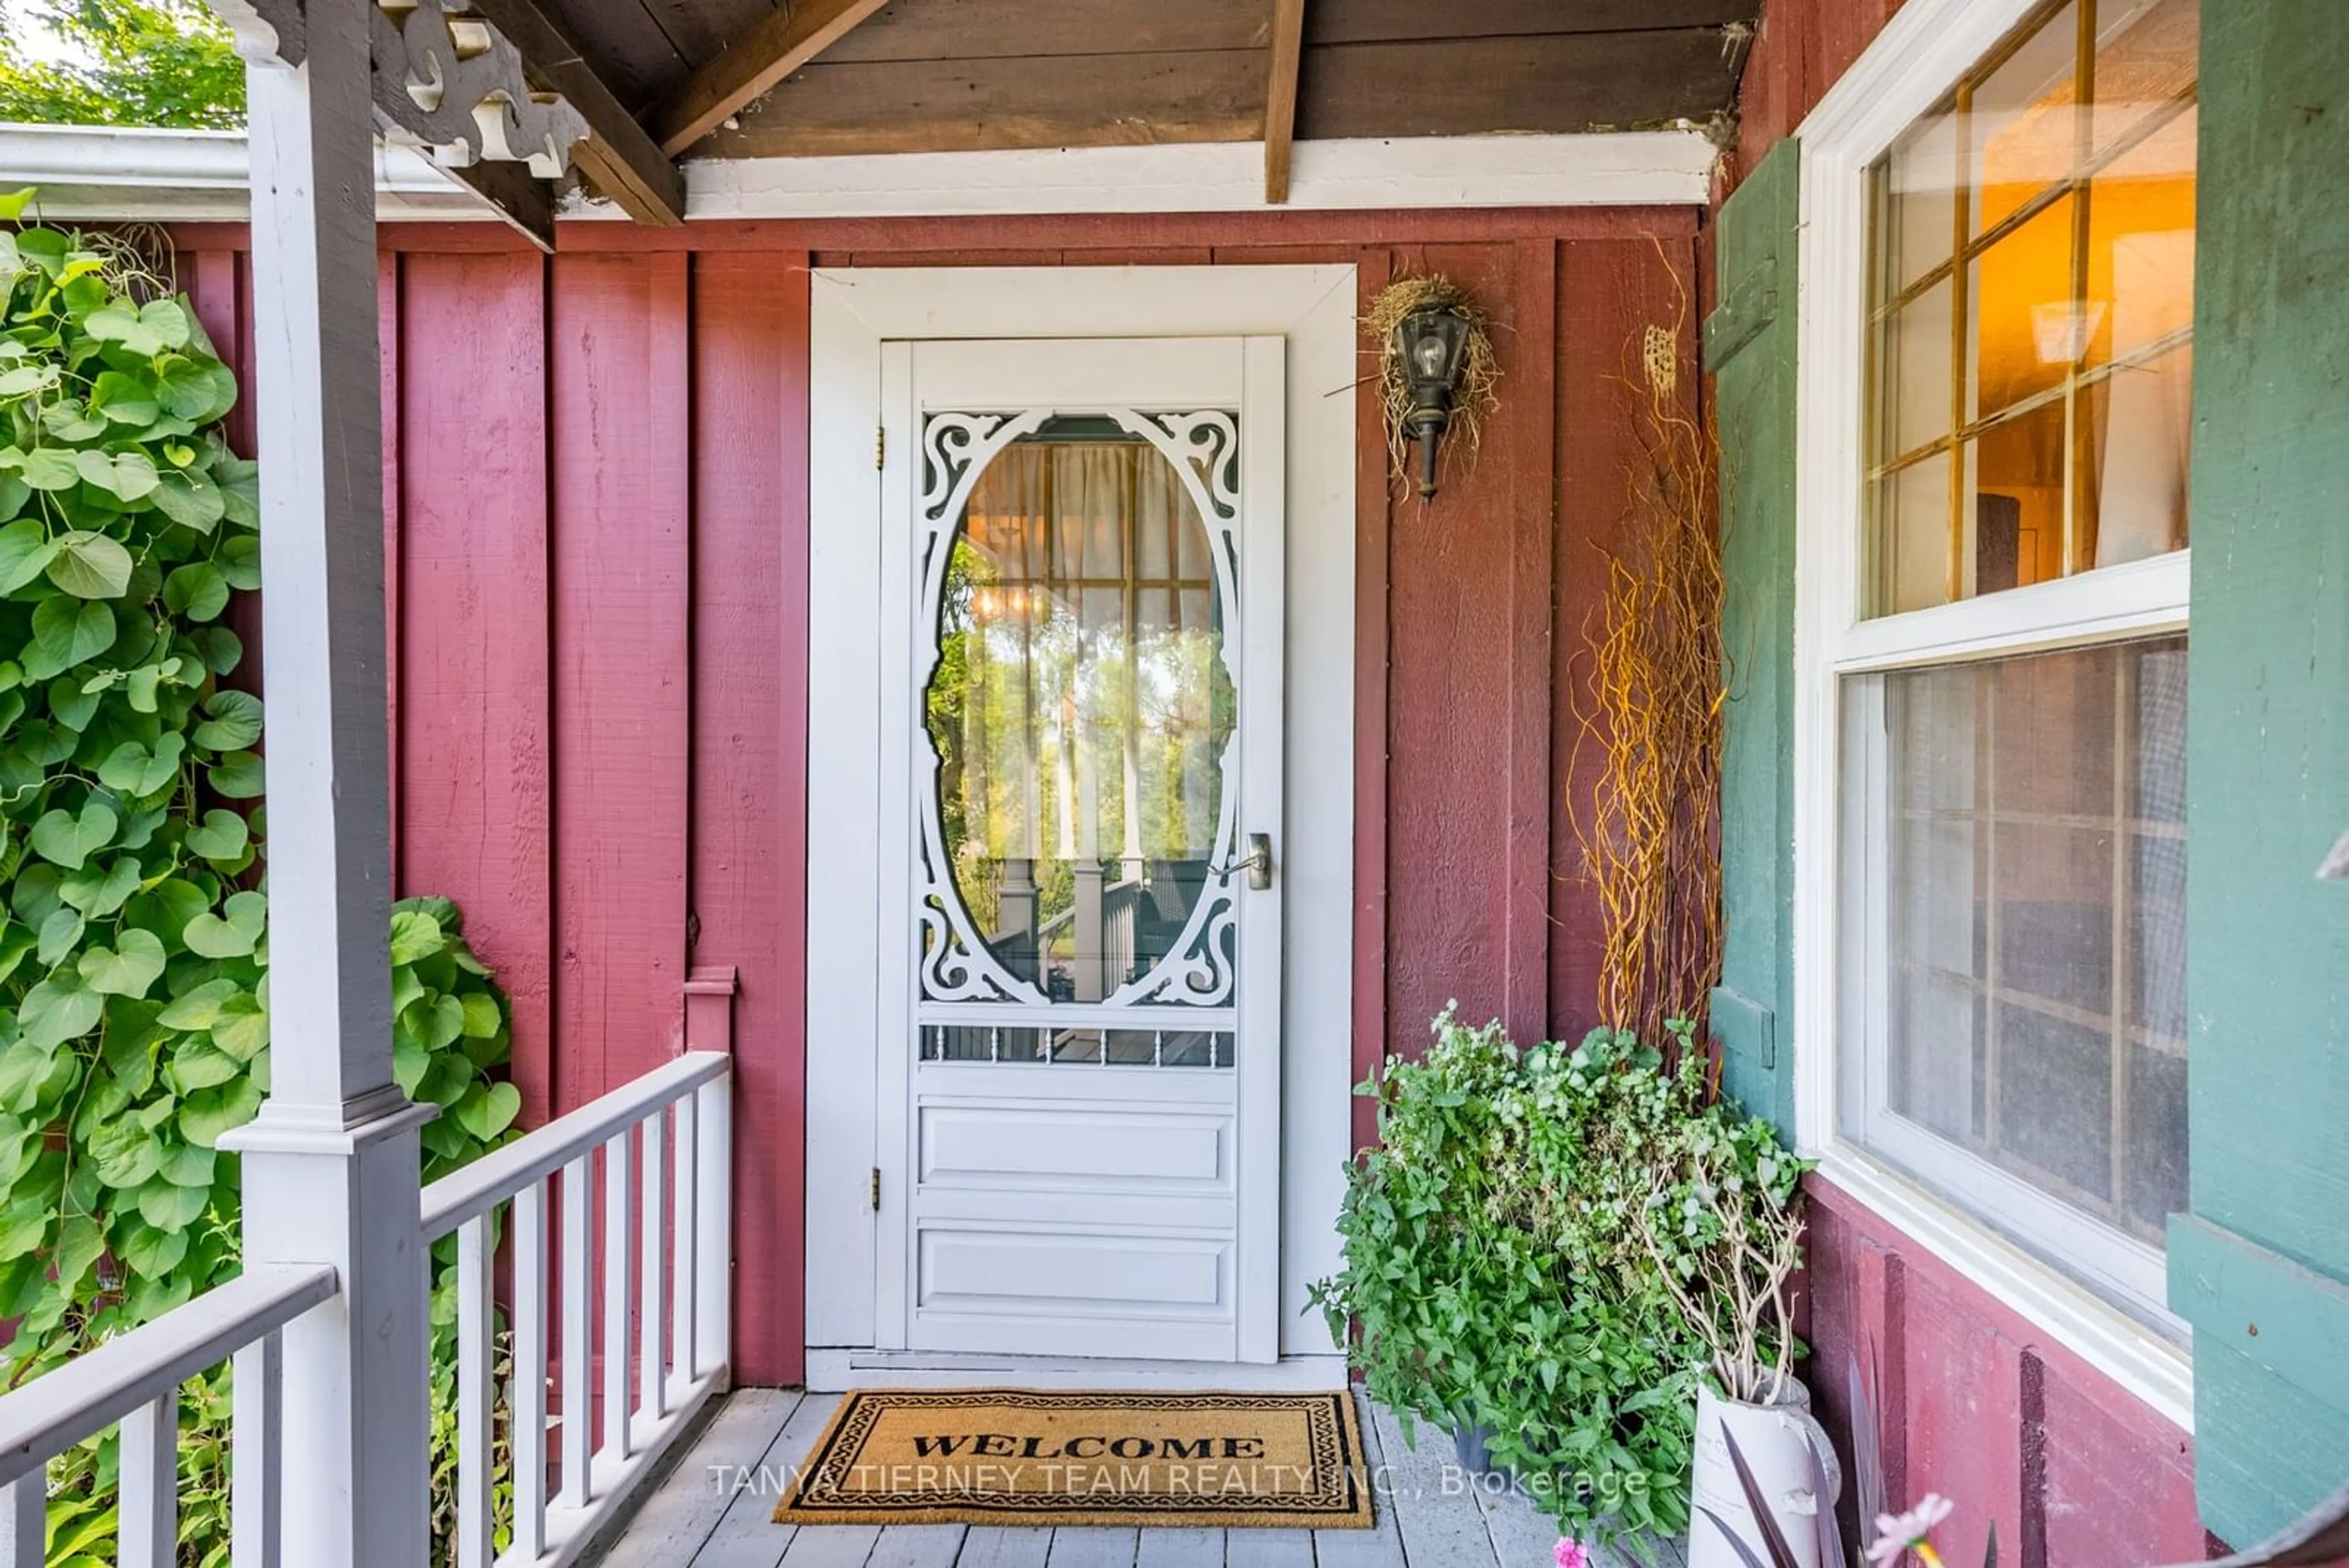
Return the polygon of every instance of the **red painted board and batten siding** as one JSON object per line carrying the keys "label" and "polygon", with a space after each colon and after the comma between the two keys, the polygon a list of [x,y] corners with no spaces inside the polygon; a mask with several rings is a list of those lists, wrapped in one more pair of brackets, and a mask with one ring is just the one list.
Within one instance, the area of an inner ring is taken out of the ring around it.
{"label": "red painted board and batten siding", "polygon": [[[1494,317],[1504,396],[1473,472],[1456,472],[1430,508],[1389,490],[1374,402],[1360,389],[1355,1066],[1365,1076],[1385,1049],[1415,1050],[1447,1002],[1529,1036],[1586,1028],[1599,937],[1562,804],[1588,783],[1577,752],[1581,631],[1594,609],[1634,447],[1623,385],[1651,323],[1693,351],[1694,216],[1685,209],[1046,218],[992,221],[979,247],[966,220],[704,225],[662,233],[581,224],[549,261],[479,225],[383,230],[388,535],[398,890],[451,895],[515,1001],[515,1075],[534,1121],[641,1073],[678,1047],[688,971],[736,971],[738,1376],[746,1383],[792,1383],[802,1372],[805,691],[823,664],[806,646],[809,266],[1354,263],[1364,305],[1391,276],[1433,269],[1461,281]],[[193,226],[179,232],[182,272],[223,346],[246,337],[242,231]]]}

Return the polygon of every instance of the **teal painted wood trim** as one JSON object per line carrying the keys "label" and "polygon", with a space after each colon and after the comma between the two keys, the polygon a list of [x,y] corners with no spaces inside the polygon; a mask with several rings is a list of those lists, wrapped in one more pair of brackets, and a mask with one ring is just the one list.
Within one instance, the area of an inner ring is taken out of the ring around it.
{"label": "teal painted wood trim", "polygon": [[[2167,1230],[2173,1308],[2196,1324],[2198,1353],[2225,1348],[2344,1413],[2349,1409],[2349,1286],[2190,1215],[2176,1215]],[[2349,1451],[2333,1462],[2349,1469]]]}
{"label": "teal painted wood trim", "polygon": [[[2302,1290],[2279,1293],[2261,1333],[2297,1344],[2327,1318],[2311,1281],[2349,1282],[2349,888],[2313,875],[2349,817],[2349,29],[2309,0],[2233,0],[2203,7],[2193,491],[2194,575],[2189,640],[2188,974],[2191,1208],[2209,1233],[2226,1232],[2305,1272]],[[2322,1499],[2349,1470],[2349,1402],[2307,1355],[2261,1355],[2200,1273],[2212,1257],[2199,1226],[2171,1256],[2171,1299],[2196,1324],[2198,1486],[2206,1520],[2236,1542],[2263,1537]]]}
{"label": "teal painted wood trim", "polygon": [[1714,406],[1720,441],[1724,583],[1723,627],[1729,697],[1724,708],[1722,821],[1723,966],[1711,1019],[1723,1053],[1723,1088],[1744,1106],[1793,1137],[1792,1053],[1785,1037],[1792,1004],[1794,632],[1796,358],[1795,300],[1798,152],[1791,139],[1775,148],[1721,209],[1718,234],[1717,308],[1705,326],[1707,365],[1715,372]]}

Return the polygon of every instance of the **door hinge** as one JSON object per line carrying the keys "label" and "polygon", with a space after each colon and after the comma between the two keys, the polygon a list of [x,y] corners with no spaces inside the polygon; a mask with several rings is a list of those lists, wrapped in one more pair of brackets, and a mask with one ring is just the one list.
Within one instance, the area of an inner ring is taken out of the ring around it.
{"label": "door hinge", "polygon": [[878,1212],[881,1208],[882,1172],[880,1167],[872,1168],[870,1179],[870,1206],[873,1211]]}
{"label": "door hinge", "polygon": [[874,465],[877,471],[885,467],[886,433],[885,425],[876,424],[874,452]]}

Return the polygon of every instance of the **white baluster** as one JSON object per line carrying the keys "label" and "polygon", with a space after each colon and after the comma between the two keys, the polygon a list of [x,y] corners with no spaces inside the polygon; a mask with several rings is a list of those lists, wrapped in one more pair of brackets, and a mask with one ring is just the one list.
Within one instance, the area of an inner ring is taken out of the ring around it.
{"label": "white baluster", "polygon": [[177,1523],[177,1436],[179,1393],[177,1386],[125,1417],[119,1425],[118,1532],[120,1568],[175,1568]]}
{"label": "white baluster", "polygon": [[667,1293],[664,1266],[668,1237],[665,1225],[667,1162],[665,1110],[656,1109],[640,1126],[642,1142],[641,1154],[640,1232],[639,1383],[642,1408],[656,1422],[667,1412],[664,1324]]}
{"label": "white baluster", "polygon": [[698,1260],[697,1167],[698,1147],[697,1096],[689,1095],[677,1101],[673,1155],[675,1201],[673,1233],[676,1254],[672,1276],[673,1398],[681,1400],[684,1389],[698,1375],[697,1302]]}
{"label": "white baluster", "polygon": [[532,1182],[516,1194],[513,1203],[513,1369],[510,1395],[514,1492],[513,1553],[522,1563],[534,1563],[544,1551],[546,1488],[546,1399],[548,1355],[546,1181]]}
{"label": "white baluster", "polygon": [[492,1557],[492,1310],[489,1216],[467,1220],[459,1230],[457,1303],[458,1361],[457,1568],[490,1568]]}
{"label": "white baluster", "polygon": [[730,1076],[719,1076],[697,1090],[700,1104],[697,1140],[697,1234],[694,1244],[697,1312],[695,1376],[699,1376],[730,1365]]}
{"label": "white baluster", "polygon": [[281,1333],[274,1330],[234,1354],[232,1365],[233,1390],[232,1568],[279,1568],[282,1561],[282,1439],[283,1355]]}
{"label": "white baluster", "polygon": [[560,1507],[584,1508],[590,1498],[589,1473],[593,1420],[592,1379],[590,1214],[594,1196],[590,1178],[592,1157],[584,1156],[564,1166],[562,1190],[562,1422]]}
{"label": "white baluster", "polygon": [[36,1468],[0,1490],[0,1552],[5,1552],[5,1568],[43,1568],[46,1555],[46,1468]]}
{"label": "white baluster", "polygon": [[603,1259],[604,1314],[602,1342],[604,1404],[602,1451],[616,1463],[630,1454],[631,1372],[630,1321],[635,1221],[630,1136],[625,1130],[605,1142],[604,1158],[605,1232]]}

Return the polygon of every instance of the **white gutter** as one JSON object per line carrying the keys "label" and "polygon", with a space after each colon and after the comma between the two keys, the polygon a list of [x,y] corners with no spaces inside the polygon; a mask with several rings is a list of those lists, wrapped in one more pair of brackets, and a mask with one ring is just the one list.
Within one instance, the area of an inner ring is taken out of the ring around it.
{"label": "white gutter", "polygon": [[[247,140],[241,131],[0,124],[0,191],[37,186],[37,215],[56,220],[243,221],[249,215]],[[378,219],[493,218],[484,204],[413,147],[378,145],[376,158]]]}
{"label": "white gutter", "polygon": [[[687,161],[688,218],[727,219],[1237,212],[1271,210],[1262,201],[1262,148],[1253,142]],[[1289,211],[1703,204],[1716,151],[1701,130],[1302,141],[1297,144]],[[59,220],[243,221],[248,213],[246,141],[242,132],[0,124],[0,190],[38,186],[40,214]],[[376,158],[378,220],[495,219],[485,204],[412,147],[379,145]],[[573,202],[566,216],[618,218],[609,203]]]}

